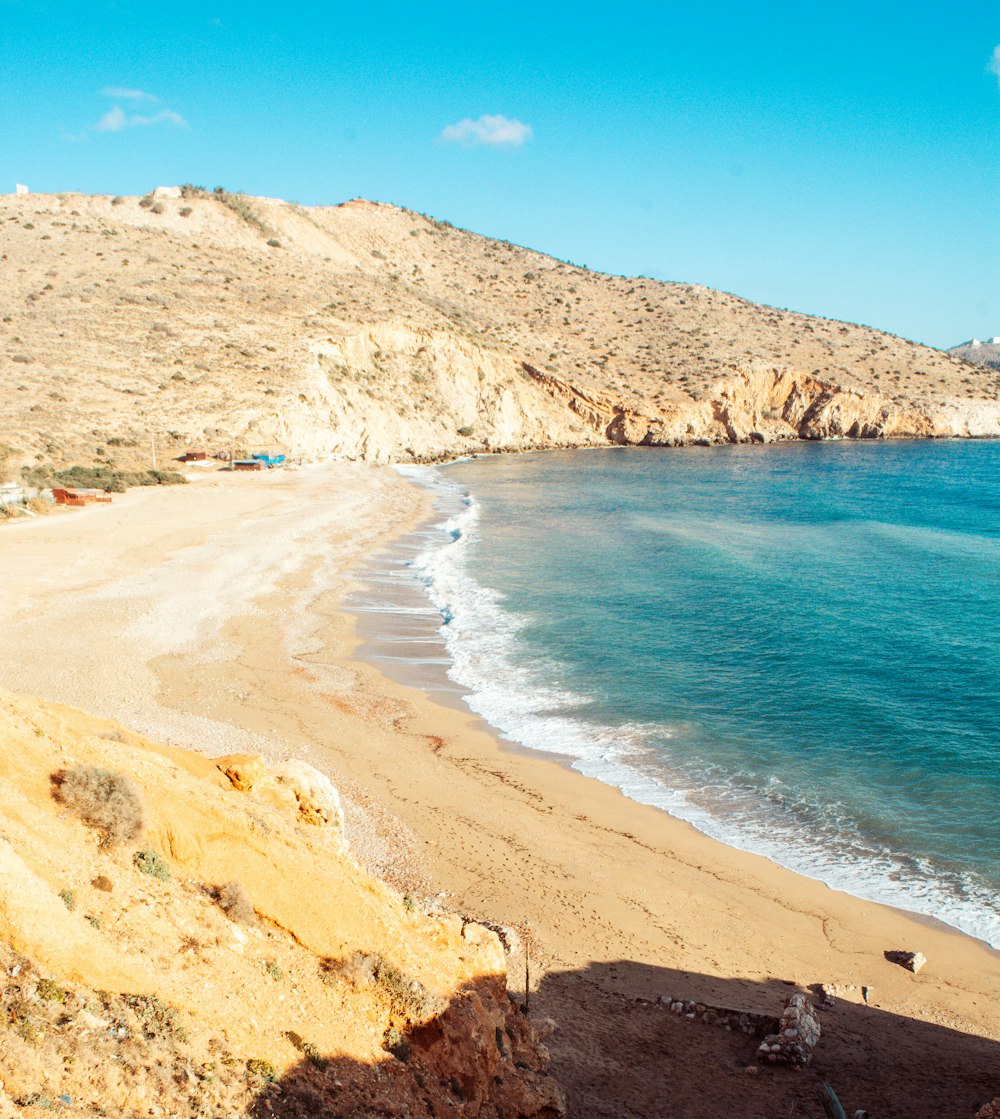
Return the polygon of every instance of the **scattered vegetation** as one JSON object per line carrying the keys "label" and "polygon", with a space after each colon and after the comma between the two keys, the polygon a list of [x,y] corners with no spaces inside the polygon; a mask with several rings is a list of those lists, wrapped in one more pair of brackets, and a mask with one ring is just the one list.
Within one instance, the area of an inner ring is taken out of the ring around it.
{"label": "scattered vegetation", "polygon": [[126,995],[120,996],[122,1003],[134,1012],[141,1026],[142,1034],[147,1040],[172,1041],[184,1042],[188,1040],[187,1029],[178,1022],[178,1011],[173,1007],[163,1002],[154,995]]}
{"label": "scattered vegetation", "polygon": [[158,853],[151,849],[145,849],[134,852],[133,863],[140,872],[164,881],[169,881],[171,877],[169,865]]}
{"label": "scattered vegetation", "polygon": [[13,447],[5,443],[0,443],[0,483],[10,481],[13,476],[16,463],[20,453]]}
{"label": "scattered vegetation", "polygon": [[76,466],[54,472],[45,468],[31,468],[23,472],[24,480],[30,484],[41,487],[57,485],[79,488],[98,488],[114,493],[121,493],[132,487],[139,486],[184,484],[188,481],[180,472],[165,470],[145,470],[129,471],[117,469],[109,463],[90,467]]}
{"label": "scattered vegetation", "polygon": [[392,1016],[407,1022],[424,1020],[441,1011],[441,1001],[429,993],[419,981],[409,978],[385,959],[380,953],[368,953],[356,951],[348,958],[342,960],[327,958],[321,962],[321,975],[326,983],[342,981],[357,987],[375,984],[381,989],[389,1004]]}
{"label": "scattered vegetation", "polygon": [[295,1048],[299,1050],[313,1065],[319,1068],[323,1068],[328,1064],[327,1060],[323,1058],[317,1046],[313,1043],[304,1039],[296,1031],[287,1031],[285,1035]]}
{"label": "scattered vegetation", "polygon": [[273,235],[274,231],[263,221],[253,208],[246,196],[238,193],[232,193],[218,185],[213,192],[214,197],[249,225],[266,235]]}
{"label": "scattered vegetation", "polygon": [[75,766],[53,775],[54,795],[59,802],[76,813],[85,823],[101,832],[101,847],[112,847],[134,840],[145,827],[144,807],[140,792],[131,780],[123,774],[96,767]]}
{"label": "scattered vegetation", "polygon": [[404,1034],[394,1027],[388,1027],[384,1033],[382,1043],[383,1049],[404,1063],[410,1059],[410,1046]]}
{"label": "scattered vegetation", "polygon": [[75,896],[72,890],[65,888],[59,892],[59,896],[69,911],[73,911],[76,906]]}
{"label": "scattered vegetation", "polygon": [[271,1063],[265,1060],[257,1058],[252,1058],[246,1061],[246,1069],[249,1075],[267,1083],[271,1083],[277,1080],[277,1071]]}
{"label": "scattered vegetation", "polygon": [[[120,994],[67,985],[41,975],[33,961],[0,942],[0,1049],[5,1095],[15,1110],[34,1108],[99,1117],[119,1113],[109,1100],[108,1071],[123,1096],[156,1101],[160,1113],[199,1117],[247,1114],[248,1093],[258,1091],[262,1084],[250,1080],[243,1060],[238,1060],[218,1037],[203,1038],[185,1028],[181,1011],[152,995]],[[94,1029],[94,1017],[104,1020],[106,1028]]]}
{"label": "scattered vegetation", "polygon": [[271,960],[265,962],[265,970],[272,980],[276,982],[281,982],[284,978],[284,973],[277,961]]}
{"label": "scattered vegetation", "polygon": [[214,892],[214,896],[223,912],[234,922],[245,925],[252,925],[256,923],[257,917],[254,907],[242,884],[237,881],[230,881],[217,888]]}
{"label": "scattered vegetation", "polygon": [[39,998],[45,1001],[50,1002],[65,1003],[68,993],[64,988],[62,988],[52,980],[48,978],[40,978],[36,987],[36,993]]}

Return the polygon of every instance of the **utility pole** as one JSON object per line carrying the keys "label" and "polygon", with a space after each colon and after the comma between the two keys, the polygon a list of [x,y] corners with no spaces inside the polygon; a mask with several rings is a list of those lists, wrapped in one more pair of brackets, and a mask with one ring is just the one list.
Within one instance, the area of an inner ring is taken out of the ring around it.
{"label": "utility pole", "polygon": [[155,432],[151,433],[152,455],[152,469],[157,471],[157,456]]}

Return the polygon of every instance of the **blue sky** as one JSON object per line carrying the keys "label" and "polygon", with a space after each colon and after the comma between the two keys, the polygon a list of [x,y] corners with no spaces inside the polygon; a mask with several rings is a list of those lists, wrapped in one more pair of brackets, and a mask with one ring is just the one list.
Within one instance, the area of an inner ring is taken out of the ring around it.
{"label": "blue sky", "polygon": [[365,4],[298,5],[87,0],[87,4],[0,0],[0,191],[25,182],[32,190],[141,193],[158,184],[189,182],[325,205],[360,196],[402,205],[605,271],[703,283],[770,304],[867,324],[941,347],[1000,331],[1000,5],[903,2],[652,4]]}

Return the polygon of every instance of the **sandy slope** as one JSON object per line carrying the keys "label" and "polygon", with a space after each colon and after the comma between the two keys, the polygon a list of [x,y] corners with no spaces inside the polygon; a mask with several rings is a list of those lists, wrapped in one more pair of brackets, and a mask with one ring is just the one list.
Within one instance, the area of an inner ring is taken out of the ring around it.
{"label": "sandy slope", "polygon": [[[505,957],[496,933],[400,894],[366,874],[344,845],[336,794],[325,779],[300,761],[266,767],[253,755],[211,759],[144,740],[114,723],[42,701],[0,695],[0,798],[4,809],[0,861],[0,1114],[55,1106],[68,1119],[107,1115],[232,1119],[249,1114],[291,1119],[311,1100],[311,1114],[431,1115],[491,1119],[507,1114],[559,1119],[560,1097],[529,1025],[505,994]],[[133,808],[116,819],[144,820],[144,829],[107,845],[66,790],[74,768],[94,766],[129,783]],[[145,860],[159,856],[157,875],[140,871],[135,852]]]}
{"label": "sandy slope", "polygon": [[[850,1107],[866,1106],[879,1116],[967,1116],[995,1093],[1000,1077],[1000,959],[977,943],[877,905],[861,902],[709,840],[685,825],[543,759],[504,752],[478,720],[443,708],[351,661],[352,623],[336,611],[355,564],[382,541],[420,517],[426,498],[389,471],[342,464],[297,473],[207,478],[192,487],[131,493],[108,508],[71,512],[0,531],[0,558],[7,592],[0,607],[8,654],[0,664],[0,686],[68,702],[213,755],[246,748],[305,758],[397,814],[413,836],[431,882],[459,912],[519,926],[529,939],[533,1013],[551,1013],[561,1024],[550,1045],[575,1115],[785,1115],[821,1079],[832,1080]],[[842,987],[810,1071],[745,1073],[754,1048],[748,1038],[678,1018],[650,1000],[667,995],[773,1010],[794,986],[818,982]],[[917,977],[884,961],[883,951],[919,947],[931,961]]]}

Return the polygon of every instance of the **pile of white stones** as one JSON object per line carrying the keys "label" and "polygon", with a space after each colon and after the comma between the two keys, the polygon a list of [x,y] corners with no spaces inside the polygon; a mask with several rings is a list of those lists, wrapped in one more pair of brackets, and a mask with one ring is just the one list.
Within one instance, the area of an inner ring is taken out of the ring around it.
{"label": "pile of white stones", "polygon": [[821,1032],[820,1024],[813,1008],[804,994],[796,993],[787,1002],[781,1016],[777,1032],[764,1038],[757,1052],[758,1059],[771,1063],[784,1064],[807,1065],[811,1060]]}
{"label": "pile of white stones", "polygon": [[739,1031],[750,1036],[762,1036],[778,1029],[778,1020],[775,1016],[752,1011],[715,1006],[691,1000],[673,999],[669,997],[660,997],[657,1001],[675,1014],[719,1026],[729,1031]]}

